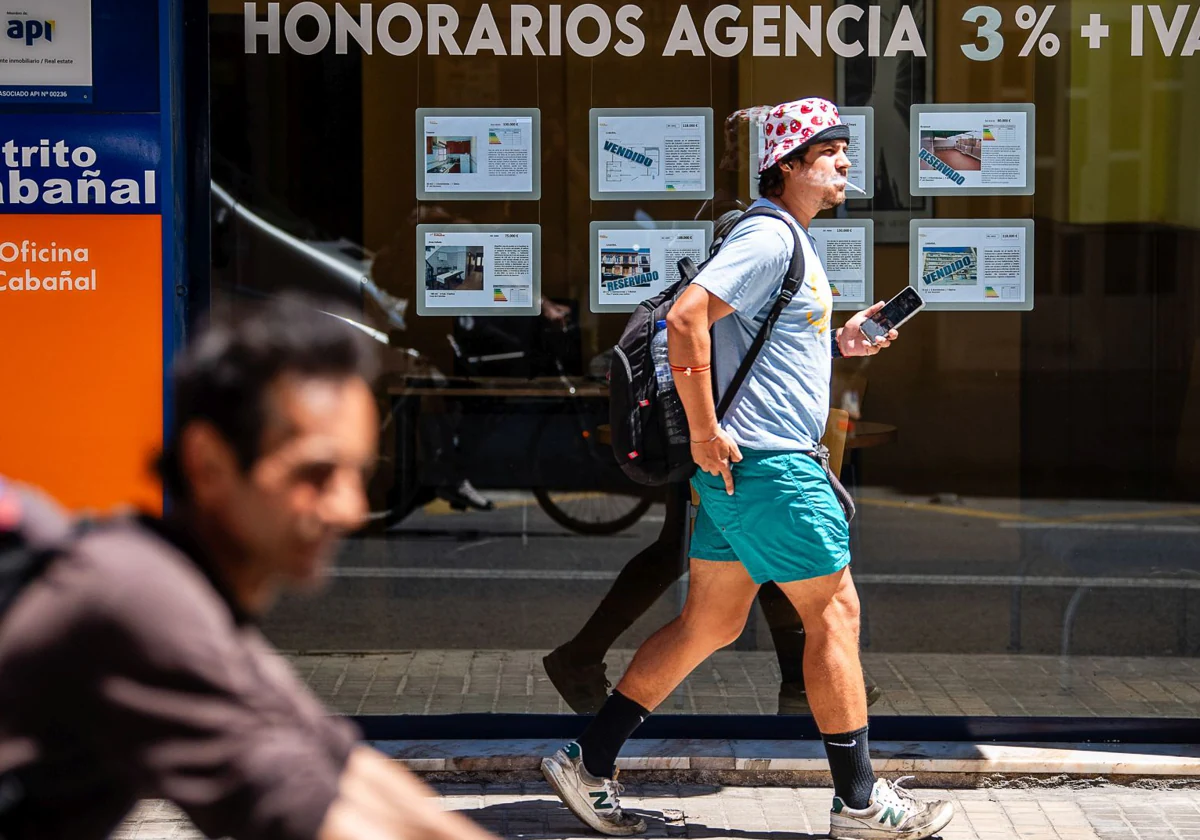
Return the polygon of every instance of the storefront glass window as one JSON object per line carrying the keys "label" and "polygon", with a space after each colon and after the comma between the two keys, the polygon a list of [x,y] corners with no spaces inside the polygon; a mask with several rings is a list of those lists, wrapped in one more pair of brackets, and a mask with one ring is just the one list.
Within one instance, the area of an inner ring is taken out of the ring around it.
{"label": "storefront glass window", "polygon": [[[1075,2],[968,13],[965,0],[770,6],[651,2],[639,5],[250,3],[211,0],[212,306],[222,312],[289,290],[334,298],[374,341],[386,370],[377,388],[383,438],[368,531],[349,541],[326,593],[284,603],[268,623],[269,635],[338,710],[359,713],[554,712],[593,708],[648,634],[678,613],[687,586],[678,546],[689,525],[676,511],[686,492],[641,487],[623,476],[609,447],[607,369],[630,307],[668,282],[681,255],[703,258],[715,222],[752,202],[761,107],[814,95],[836,101],[860,137],[855,174],[869,195],[823,215],[816,230],[837,293],[834,323],[913,284],[928,302],[891,349],[870,361],[835,361],[831,404],[851,418],[841,474],[859,501],[851,542],[863,604],[862,647],[876,715],[1200,716],[1200,502],[1200,164],[1193,150],[1200,127],[1200,22],[1195,9]],[[765,591],[740,638],[697,669],[662,709],[678,713],[761,714],[804,710],[798,667],[803,631],[776,592]]]}

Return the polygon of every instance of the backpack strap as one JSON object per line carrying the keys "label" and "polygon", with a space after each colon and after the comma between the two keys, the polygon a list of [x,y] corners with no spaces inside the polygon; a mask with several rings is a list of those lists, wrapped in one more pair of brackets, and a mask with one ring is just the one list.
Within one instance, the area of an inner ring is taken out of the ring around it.
{"label": "backpack strap", "polygon": [[0,619],[27,585],[41,574],[51,562],[84,535],[95,528],[95,520],[85,516],[73,519],[49,497],[31,488],[17,486],[0,479]]}
{"label": "backpack strap", "polygon": [[794,243],[793,253],[778,296],[716,408],[717,421],[722,420],[747,377],[762,348],[771,335],[774,326],[783,311],[790,303],[799,289],[805,275],[805,259],[802,243],[794,225],[780,211],[764,207],[754,207],[744,213],[739,221],[755,216],[767,216],[775,218],[784,223],[792,234]]}

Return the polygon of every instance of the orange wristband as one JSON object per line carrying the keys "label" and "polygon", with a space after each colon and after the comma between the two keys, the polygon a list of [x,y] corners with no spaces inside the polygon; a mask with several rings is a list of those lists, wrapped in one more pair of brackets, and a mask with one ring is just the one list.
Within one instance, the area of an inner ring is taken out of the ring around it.
{"label": "orange wristband", "polygon": [[681,372],[690,377],[694,373],[701,373],[709,371],[711,369],[711,365],[709,364],[697,366],[680,366],[672,364],[671,363],[670,368],[673,372]]}

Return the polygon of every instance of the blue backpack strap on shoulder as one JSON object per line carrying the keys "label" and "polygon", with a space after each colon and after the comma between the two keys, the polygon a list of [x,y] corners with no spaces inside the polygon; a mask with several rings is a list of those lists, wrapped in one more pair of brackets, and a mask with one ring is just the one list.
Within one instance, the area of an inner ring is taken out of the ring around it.
{"label": "blue backpack strap on shoulder", "polygon": [[751,207],[738,221],[738,225],[747,218],[762,216],[776,218],[787,226],[793,237],[793,251],[787,271],[782,283],[780,293],[719,402],[716,411],[718,422],[723,418],[750,372],[757,357],[770,336],[774,326],[783,311],[790,303],[799,289],[805,275],[805,260],[802,242],[794,224],[780,211],[765,207]]}

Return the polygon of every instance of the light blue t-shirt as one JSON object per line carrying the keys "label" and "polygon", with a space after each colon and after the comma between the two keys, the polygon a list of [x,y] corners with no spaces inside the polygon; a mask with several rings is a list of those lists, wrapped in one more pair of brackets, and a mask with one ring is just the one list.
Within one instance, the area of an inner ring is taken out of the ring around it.
{"label": "light blue t-shirt", "polygon": [[[805,255],[805,278],[789,306],[785,308],[721,425],[740,446],[757,450],[811,451],[822,438],[828,414],[831,369],[831,331],[832,291],[808,232],[780,207],[764,197],[753,204],[779,210],[797,230]],[[725,390],[779,294],[792,255],[794,239],[781,220],[759,216],[739,223],[695,282],[736,310],[715,325],[713,354],[721,394]]]}

